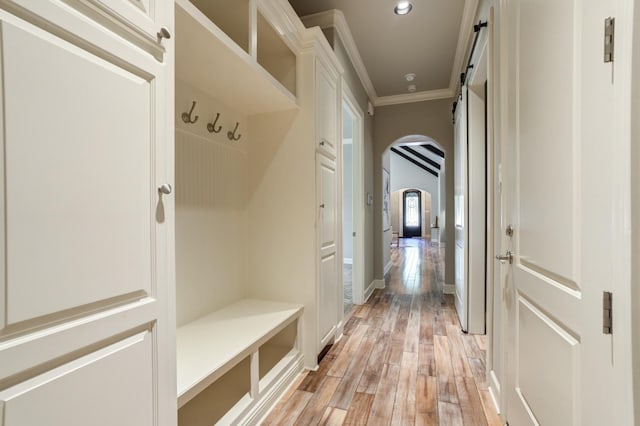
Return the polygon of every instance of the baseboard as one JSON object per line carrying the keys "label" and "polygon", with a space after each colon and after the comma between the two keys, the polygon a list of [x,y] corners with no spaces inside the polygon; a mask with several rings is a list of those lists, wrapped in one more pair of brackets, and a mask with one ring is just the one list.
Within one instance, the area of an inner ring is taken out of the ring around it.
{"label": "baseboard", "polygon": [[364,293],[364,299],[363,303],[366,303],[373,293],[376,288],[376,280],[373,280],[365,290]]}
{"label": "baseboard", "polygon": [[392,266],[392,262],[390,260],[385,266],[384,271],[384,275],[386,275],[390,270]]}
{"label": "baseboard", "polygon": [[384,289],[385,287],[385,280],[383,279],[377,279],[372,282],[375,283],[375,288],[380,289]]}
{"label": "baseboard", "polygon": [[273,383],[259,399],[252,409],[241,419],[236,423],[243,425],[256,425],[261,424],[271,411],[276,404],[294,382],[303,369],[303,358],[301,354],[290,366],[285,373],[274,383]]}
{"label": "baseboard", "polygon": [[502,413],[500,412],[500,405],[498,401],[500,400],[500,384],[495,374],[494,370],[489,371],[489,381],[488,390],[494,405],[498,414]]}
{"label": "baseboard", "polygon": [[445,295],[446,294],[455,295],[456,291],[456,287],[455,284],[446,284],[445,282],[443,291]]}
{"label": "baseboard", "polygon": [[343,264],[348,264],[352,265],[353,263],[353,259],[351,258],[344,258],[343,260]]}

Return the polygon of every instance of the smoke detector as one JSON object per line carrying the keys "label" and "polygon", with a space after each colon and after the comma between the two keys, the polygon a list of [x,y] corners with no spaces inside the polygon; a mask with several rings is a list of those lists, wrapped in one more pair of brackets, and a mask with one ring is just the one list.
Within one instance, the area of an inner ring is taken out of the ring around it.
{"label": "smoke detector", "polygon": [[406,73],[404,77],[407,82],[411,82],[415,80],[416,74],[414,73],[408,73],[407,75]]}

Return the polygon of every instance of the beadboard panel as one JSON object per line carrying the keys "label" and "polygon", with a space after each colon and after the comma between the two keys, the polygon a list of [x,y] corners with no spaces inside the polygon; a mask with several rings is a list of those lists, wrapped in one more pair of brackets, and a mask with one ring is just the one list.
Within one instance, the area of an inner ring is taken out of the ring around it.
{"label": "beadboard panel", "polygon": [[[241,128],[244,118],[211,99],[196,95],[197,109],[193,112],[201,117],[196,124],[186,124],[178,117],[176,133],[176,263],[177,289],[177,325],[182,325],[206,314],[230,304],[246,295],[247,243],[247,160],[245,136],[239,141],[231,141],[225,136],[229,128],[223,123],[239,121]],[[205,111],[220,112],[228,121],[221,121],[224,129],[218,134],[210,134],[206,129],[207,120]],[[183,112],[179,101],[197,93],[180,84],[176,90],[178,116]],[[240,133],[246,133],[244,128]]]}

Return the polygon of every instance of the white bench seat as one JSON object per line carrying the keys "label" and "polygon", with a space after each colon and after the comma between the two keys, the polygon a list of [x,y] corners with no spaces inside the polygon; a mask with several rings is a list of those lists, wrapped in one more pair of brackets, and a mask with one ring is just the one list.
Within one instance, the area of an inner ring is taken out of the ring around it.
{"label": "white bench seat", "polygon": [[[262,345],[302,315],[303,305],[248,299],[243,299],[231,305],[200,318],[177,329],[177,385],[178,407],[182,406],[244,359],[257,352]],[[252,374],[252,390],[259,379]]]}

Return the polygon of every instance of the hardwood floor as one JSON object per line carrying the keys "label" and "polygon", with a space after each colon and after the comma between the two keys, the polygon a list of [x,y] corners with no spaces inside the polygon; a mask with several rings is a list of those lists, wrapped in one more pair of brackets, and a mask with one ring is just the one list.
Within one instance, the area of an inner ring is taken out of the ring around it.
{"label": "hardwood floor", "polygon": [[375,292],[366,304],[354,307],[345,325],[343,338],[331,347],[316,371],[301,375],[264,421],[264,425],[483,425],[493,426],[502,425],[493,405],[485,380],[486,345],[484,336],[465,335],[461,332],[452,297],[442,293],[443,272],[442,249],[431,246],[428,241],[417,239],[401,239],[399,247],[392,247],[392,268],[386,280],[386,288]]}

